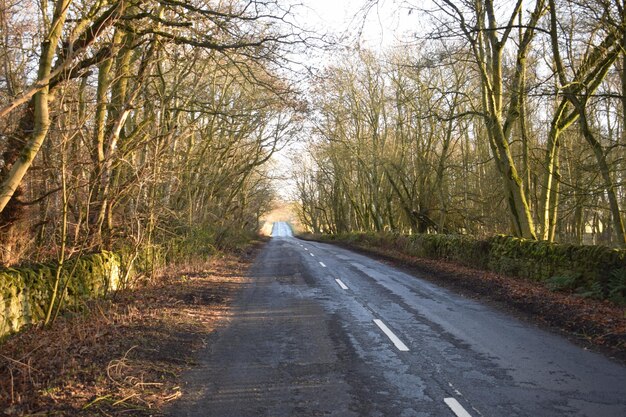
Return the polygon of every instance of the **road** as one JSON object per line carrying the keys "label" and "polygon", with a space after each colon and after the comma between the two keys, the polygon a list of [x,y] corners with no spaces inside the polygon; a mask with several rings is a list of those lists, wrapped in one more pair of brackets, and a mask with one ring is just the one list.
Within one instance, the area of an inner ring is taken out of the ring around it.
{"label": "road", "polygon": [[261,252],[251,270],[252,282],[243,291],[234,307],[232,320],[214,334],[198,360],[198,366],[185,377],[184,396],[170,411],[172,416],[270,416],[274,417],[317,416],[458,416],[586,416],[595,417],[626,416],[626,367],[597,354],[583,349],[556,335],[359,254],[327,244],[306,242],[293,238],[287,224],[275,224],[272,239]]}

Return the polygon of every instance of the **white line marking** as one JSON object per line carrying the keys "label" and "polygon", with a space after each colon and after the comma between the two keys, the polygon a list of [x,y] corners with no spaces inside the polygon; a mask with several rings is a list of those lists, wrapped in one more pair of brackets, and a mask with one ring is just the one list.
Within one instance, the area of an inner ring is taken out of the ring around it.
{"label": "white line marking", "polygon": [[322,262],[320,260],[319,264],[323,267],[326,267],[326,265]]}
{"label": "white line marking", "polygon": [[462,397],[464,395],[454,387],[452,383],[448,382],[448,385],[453,389],[456,394]]}
{"label": "white line marking", "polygon": [[381,329],[400,351],[409,351],[409,349],[382,321],[378,319],[373,319],[374,323]]}
{"label": "white line marking", "polygon": [[339,279],[335,279],[339,286],[344,290],[348,290],[348,287]]}
{"label": "white line marking", "polygon": [[306,249],[305,247],[304,250],[308,251],[307,247]]}
{"label": "white line marking", "polygon": [[462,406],[455,398],[451,397],[447,398],[444,398],[444,401],[448,406],[455,414],[458,417],[471,417],[471,416]]}
{"label": "white line marking", "polygon": [[309,254],[313,257],[315,255],[312,253]]}
{"label": "white line marking", "polygon": [[462,396],[462,393],[456,389],[454,389],[454,391],[457,395]]}

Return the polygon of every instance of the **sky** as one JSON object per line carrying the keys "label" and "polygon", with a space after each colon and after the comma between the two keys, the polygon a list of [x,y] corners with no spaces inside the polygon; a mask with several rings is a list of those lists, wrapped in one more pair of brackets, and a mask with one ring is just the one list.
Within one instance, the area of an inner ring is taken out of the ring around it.
{"label": "sky", "polygon": [[[357,44],[378,52],[382,52],[407,36],[417,22],[415,15],[409,16],[407,10],[401,11],[401,0],[290,0],[294,3],[302,5],[296,8],[296,23],[316,33],[324,33],[335,39],[339,39],[342,46],[353,46]],[[288,200],[293,196],[295,189],[294,183],[289,179],[291,164],[291,154],[301,152],[303,144],[296,138],[294,142],[275,154],[273,159],[274,163],[273,176],[284,178],[275,181],[275,188],[281,198]],[[304,65],[315,67],[319,70],[325,66],[333,63],[333,59],[340,55],[333,49],[325,52],[317,51],[312,51],[312,57],[302,58],[307,63]]]}
{"label": "sky", "polygon": [[415,24],[415,19],[409,17],[407,11],[402,11],[402,0],[301,0],[300,15],[306,25],[340,37],[347,44],[352,44],[358,41],[369,48],[382,50],[390,46],[411,29],[411,24]]}
{"label": "sky", "polygon": [[[324,33],[335,39],[339,39],[339,44],[351,49],[356,45],[381,54],[399,44],[414,43],[416,34],[423,36],[432,29],[433,20],[415,8],[436,10],[436,4],[430,0],[278,0],[281,5],[288,4],[299,5],[294,8],[296,25],[319,34]],[[301,155],[307,138],[294,138],[295,140],[275,155],[273,175],[284,179],[275,181],[277,193],[285,200],[294,195],[295,187],[294,182],[289,178],[292,161],[290,156],[295,153]],[[306,68],[305,74],[311,72],[320,74],[319,70],[340,60],[345,56],[340,47],[324,51],[308,49],[308,53],[297,58]],[[499,13],[508,16],[513,0],[498,0]],[[306,76],[303,75],[302,86],[307,85]],[[307,128],[301,131],[306,134]]]}

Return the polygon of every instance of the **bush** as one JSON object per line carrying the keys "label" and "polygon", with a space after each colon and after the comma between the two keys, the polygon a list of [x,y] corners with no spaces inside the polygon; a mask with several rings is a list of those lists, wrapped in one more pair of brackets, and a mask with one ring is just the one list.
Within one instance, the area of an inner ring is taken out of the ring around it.
{"label": "bush", "polygon": [[121,278],[120,287],[123,288],[131,287],[135,284],[130,279],[150,277],[154,275],[159,275],[156,273],[166,266],[166,248],[160,245],[152,244],[138,247],[127,245],[122,246],[116,249],[120,257]]}
{"label": "bush", "polygon": [[608,281],[607,290],[607,298],[612,301],[619,304],[626,304],[626,268],[622,268],[612,272],[610,277]]}
{"label": "bush", "polygon": [[410,236],[412,253],[416,256],[438,259],[442,259],[454,261],[469,266],[480,268],[486,268],[490,249],[490,241],[478,240],[469,236],[462,235],[418,234]]}
{"label": "bush", "polygon": [[574,290],[578,288],[581,276],[579,273],[569,273],[571,274],[560,275],[551,277],[546,280],[546,285],[550,290],[555,291],[570,291]]}

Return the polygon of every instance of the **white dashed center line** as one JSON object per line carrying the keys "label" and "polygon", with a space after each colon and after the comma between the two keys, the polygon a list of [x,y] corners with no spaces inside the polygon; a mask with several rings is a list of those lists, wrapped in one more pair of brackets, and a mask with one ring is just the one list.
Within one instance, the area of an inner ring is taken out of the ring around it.
{"label": "white dashed center line", "polygon": [[374,322],[385,334],[391,340],[398,350],[403,351],[409,351],[409,349],[382,321],[378,319],[373,319]]}
{"label": "white dashed center line", "polygon": [[326,265],[322,262],[320,260],[319,264],[323,267],[326,267]]}
{"label": "white dashed center line", "polygon": [[339,279],[335,279],[337,283],[341,288],[341,289],[346,290],[349,288],[342,282],[343,281]]}
{"label": "white dashed center line", "polygon": [[309,254],[313,257],[315,255],[312,253]]}
{"label": "white dashed center line", "polygon": [[445,398],[444,401],[448,406],[455,414],[458,417],[472,417],[455,398],[451,397],[447,398]]}
{"label": "white dashed center line", "polygon": [[306,249],[305,247],[304,250],[308,251],[307,247]]}
{"label": "white dashed center line", "polygon": [[448,384],[454,391],[457,395],[462,396],[463,396],[463,394],[455,388],[453,384],[449,382],[448,383]]}

